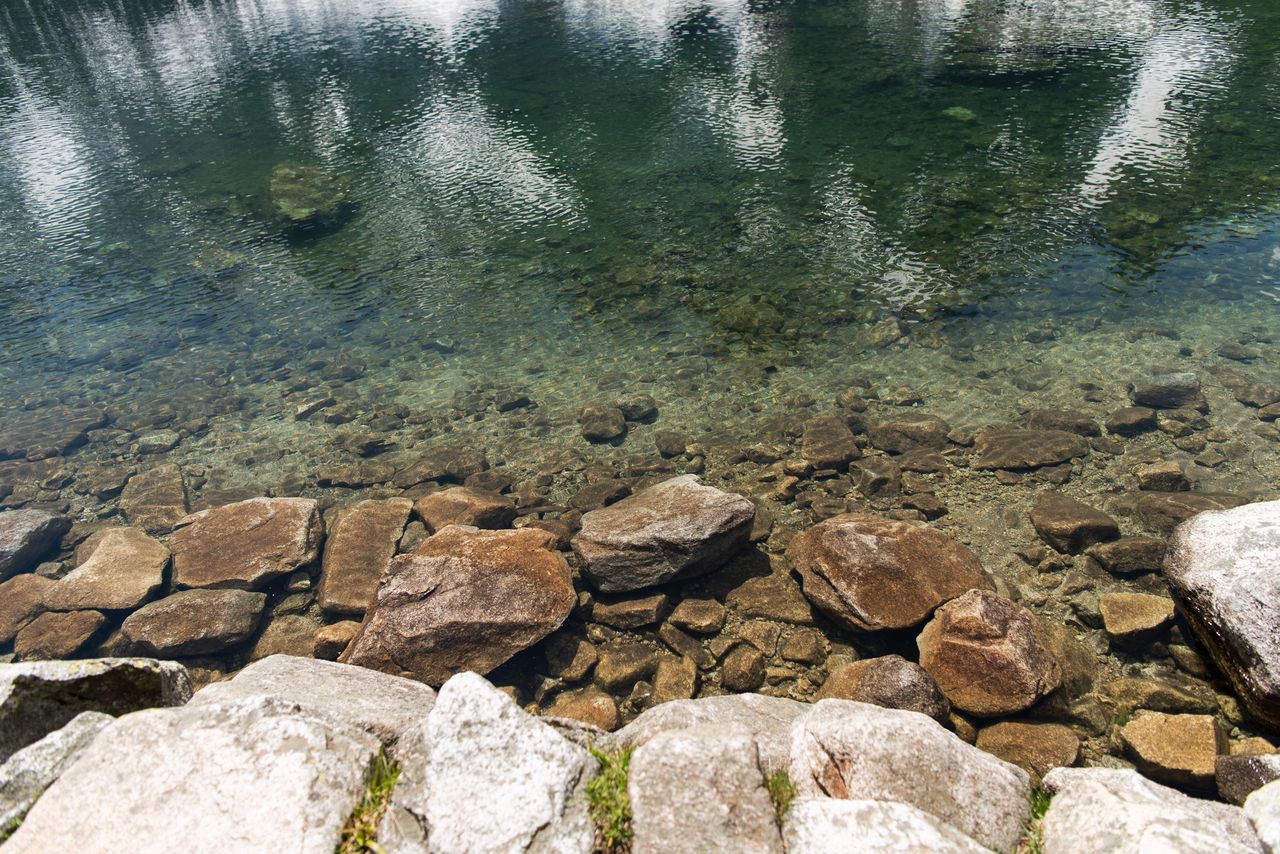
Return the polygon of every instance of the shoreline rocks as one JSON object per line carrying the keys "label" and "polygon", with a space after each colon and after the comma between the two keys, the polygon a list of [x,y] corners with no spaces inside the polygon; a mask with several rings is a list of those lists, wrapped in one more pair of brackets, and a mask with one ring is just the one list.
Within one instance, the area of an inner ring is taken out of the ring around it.
{"label": "shoreline rocks", "polygon": [[177,588],[235,588],[255,590],[316,560],[324,533],[324,525],[315,500],[296,498],[255,498],[198,512],[182,519],[168,544],[173,554],[173,582]]}

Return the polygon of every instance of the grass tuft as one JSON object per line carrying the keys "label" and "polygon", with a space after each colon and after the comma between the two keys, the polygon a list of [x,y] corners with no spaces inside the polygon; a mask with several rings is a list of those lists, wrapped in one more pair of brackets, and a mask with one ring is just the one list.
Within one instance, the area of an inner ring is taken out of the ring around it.
{"label": "grass tuft", "polygon": [[335,854],[386,854],[377,841],[378,825],[390,802],[392,794],[401,773],[400,765],[389,758],[380,750],[370,766],[366,779],[366,793],[354,810],[342,832]]}
{"label": "grass tuft", "polygon": [[779,769],[768,775],[766,781],[768,792],[774,808],[779,828],[783,823],[784,819],[791,806],[796,794],[796,789],[786,769]]}
{"label": "grass tuft", "polygon": [[591,752],[599,764],[599,770],[596,776],[587,783],[586,792],[590,816],[597,829],[594,851],[604,854],[625,854],[629,851],[632,838],[631,807],[628,792],[629,765],[633,751],[630,747],[610,754],[591,747]]}
{"label": "grass tuft", "polygon": [[1043,854],[1042,820],[1049,808],[1052,795],[1038,786],[1031,791],[1029,798],[1031,809],[1031,814],[1026,832],[1021,843],[1018,848],[1018,854]]}

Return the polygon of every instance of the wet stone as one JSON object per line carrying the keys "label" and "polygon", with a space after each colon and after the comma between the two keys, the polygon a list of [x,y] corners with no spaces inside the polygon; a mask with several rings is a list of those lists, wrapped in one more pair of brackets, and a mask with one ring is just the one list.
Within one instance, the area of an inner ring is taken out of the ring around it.
{"label": "wet stone", "polygon": [[584,689],[559,694],[545,712],[548,716],[566,718],[589,724],[607,732],[616,729],[620,724],[621,720],[616,700],[592,685]]}
{"label": "wet stone", "polygon": [[1174,616],[1174,602],[1167,597],[1140,593],[1114,593],[1100,596],[1099,603],[1105,629],[1111,640],[1119,646],[1134,649],[1141,649],[1161,637],[1172,623]]}
{"label": "wet stone", "polygon": [[592,403],[584,407],[579,416],[582,436],[590,442],[608,442],[625,435],[627,431],[626,419],[622,409],[612,405],[599,403]]}
{"label": "wet stone", "polygon": [[1242,804],[1250,794],[1265,785],[1280,778],[1280,752],[1261,755],[1245,755],[1217,756],[1215,762],[1215,780],[1218,794],[1222,799],[1235,804]]}
{"label": "wet stone", "polygon": [[5,426],[0,431],[0,459],[19,458],[38,460],[60,455],[85,443],[87,431],[100,427],[105,423],[105,414],[99,410],[79,410],[61,406],[51,406],[11,416],[6,412]]}
{"label": "wet stone", "polygon": [[828,676],[817,696],[818,700],[832,698],[868,703],[887,708],[901,709],[918,712],[943,723],[947,721],[950,711],[950,705],[934,680],[923,668],[896,655],[890,655],[852,662],[838,667]]}
{"label": "wet stone", "polygon": [[0,644],[5,644],[12,640],[19,630],[27,624],[44,610],[43,599],[45,593],[55,582],[34,574],[27,573],[19,575],[0,583]]}
{"label": "wet stone", "polygon": [[700,634],[708,634],[716,632],[725,624],[726,608],[714,599],[685,599],[678,604],[670,615],[670,622],[679,628]]}
{"label": "wet stone", "polygon": [[594,678],[596,683],[605,690],[617,695],[629,691],[638,681],[651,679],[657,669],[663,653],[645,644],[637,643],[625,643],[600,647]]}
{"label": "wet stone", "polygon": [[627,394],[614,401],[614,407],[620,411],[626,421],[646,423],[655,420],[658,415],[658,408],[655,399],[647,394]]}
{"label": "wet stone", "polygon": [[197,589],[181,591],[144,606],[126,619],[122,626],[123,635],[139,653],[166,658],[185,657],[219,652],[248,640],[257,629],[267,603],[266,594],[237,590],[211,590]]}
{"label": "wet stone", "polygon": [[378,584],[402,536],[412,505],[407,499],[364,500],[347,510],[339,519],[325,545],[319,590],[319,601],[322,608],[329,613],[363,615],[373,600]]}
{"label": "wet stone", "polygon": [[656,704],[680,700],[688,700],[693,698],[699,686],[700,680],[697,663],[691,658],[666,656],[661,659],[652,679],[652,703]]}
{"label": "wet stone", "polygon": [[587,485],[577,492],[569,501],[570,506],[583,511],[589,511],[614,504],[630,495],[632,490],[629,485],[622,480],[608,479]]}
{"label": "wet stone", "polygon": [[861,453],[854,440],[854,436],[843,417],[836,415],[822,415],[806,421],[803,430],[801,455],[817,469],[845,470],[850,462],[859,458]]}
{"label": "wet stone", "polygon": [[1075,554],[1096,543],[1113,539],[1119,536],[1119,525],[1109,516],[1084,503],[1055,491],[1046,491],[1039,495],[1029,514],[1034,527],[1041,538],[1060,552]]}
{"label": "wet stone", "polygon": [[1189,491],[1191,487],[1184,465],[1175,461],[1166,461],[1136,470],[1140,490],[1148,491],[1167,492]]}
{"label": "wet stone", "polygon": [[947,422],[935,416],[927,415],[919,415],[892,419],[875,425],[868,431],[868,438],[871,445],[877,449],[892,453],[903,453],[920,450],[939,450],[946,447],[951,427]]}
{"label": "wet stone", "polygon": [[784,660],[809,665],[816,665],[821,663],[826,659],[828,651],[828,644],[822,633],[813,629],[797,629],[790,633],[781,644],[778,653]]}
{"label": "wet stone", "polygon": [[996,427],[980,431],[975,438],[975,457],[971,465],[978,470],[1010,470],[1029,469],[1060,464],[1088,454],[1089,446],[1086,440],[1077,434],[1053,430],[1041,430],[1006,427]]}
{"label": "wet stone", "polygon": [[1082,413],[1073,410],[1043,409],[1027,411],[1025,418],[1026,426],[1031,429],[1060,431],[1093,437],[1101,435],[1101,429],[1094,419]]}
{"label": "wet stone", "polygon": [[235,587],[245,589],[258,589],[316,560],[325,530],[316,500],[296,498],[256,498],[199,512],[186,518],[170,540],[173,557],[173,582],[177,587]]}
{"label": "wet stone", "polygon": [[1071,728],[1060,724],[1043,723],[1001,722],[979,730],[976,741],[977,747],[1021,768],[1031,774],[1033,785],[1039,785],[1041,778],[1055,767],[1072,767],[1079,759],[1081,740]]}
{"label": "wet stone", "polygon": [[71,528],[71,520],[40,510],[25,509],[0,512],[0,581],[17,573],[31,569]]}
{"label": "wet stone", "polygon": [[659,430],[655,432],[655,443],[660,455],[667,459],[685,454],[688,447],[692,440],[687,434],[673,431]]}
{"label": "wet stone", "polygon": [[464,486],[457,486],[424,496],[414,503],[414,512],[432,532],[438,531],[450,525],[461,525],[494,530],[508,527],[517,515],[516,505],[511,499],[501,495]]}
{"label": "wet stone", "polygon": [[471,476],[488,469],[490,465],[482,451],[460,446],[451,445],[438,447],[425,452],[414,462],[398,470],[393,478],[394,485],[406,489],[429,481],[461,483]]}
{"label": "wet stone", "polygon": [[595,646],[585,640],[562,632],[548,638],[543,648],[548,674],[568,682],[577,682],[587,677],[595,666],[599,657]]}
{"label": "wet stone", "polygon": [[1199,791],[1213,791],[1216,758],[1227,752],[1226,736],[1212,715],[1174,715],[1152,712],[1140,712],[1120,730],[1119,736],[1127,755],[1134,761],[1139,771],[1153,780],[1177,787]]}
{"label": "wet stone", "polygon": [[1131,536],[1093,545],[1086,550],[1086,554],[1094,558],[1108,571],[1114,574],[1126,575],[1158,571],[1164,558],[1166,546],[1163,540],[1151,537]]}
{"label": "wet stone", "polygon": [[1248,499],[1240,496],[1223,493],[1179,492],[1164,493],[1153,492],[1143,494],[1134,506],[1138,517],[1147,528],[1160,533],[1169,534],[1181,523],[1200,513],[1231,509],[1248,503]]}
{"label": "wet stone", "polygon": [[316,658],[317,633],[320,627],[318,621],[310,617],[293,614],[281,615],[277,614],[266,625],[250,650],[248,657],[250,661],[257,661],[273,655],[282,655],[306,658]]}
{"label": "wet stone", "polygon": [[814,621],[813,607],[800,588],[789,575],[773,575],[750,578],[731,591],[726,598],[726,604],[744,618],[757,618],[810,626]]}
{"label": "wet stone", "polygon": [[764,683],[765,669],[765,656],[751,644],[739,644],[729,651],[721,665],[721,686],[727,690],[740,693],[755,691]]}
{"label": "wet stone", "polygon": [[189,503],[186,485],[182,474],[176,465],[164,464],[143,470],[131,477],[126,484],[120,497],[120,509],[130,524],[141,528],[150,534],[167,534],[188,513]]}
{"label": "wet stone", "polygon": [[331,661],[336,661],[347,647],[360,629],[360,622],[352,620],[345,620],[320,627],[315,633],[314,642],[314,652],[316,658]]}
{"label": "wet stone", "polygon": [[690,658],[702,669],[708,669],[715,665],[715,657],[704,647],[700,641],[668,623],[661,626],[658,631],[659,640],[669,649],[678,656]]}
{"label": "wet stone", "polygon": [[1205,404],[1198,375],[1190,372],[1145,375],[1136,379],[1129,385],[1129,396],[1135,405],[1158,408],[1200,407]]}
{"label": "wet stone", "polygon": [[14,639],[14,651],[23,661],[71,658],[84,649],[106,623],[106,617],[100,612],[89,610],[61,613],[47,612],[37,617],[20,629]]}
{"label": "wet stone", "polygon": [[90,609],[97,610],[133,610],[149,599],[162,587],[170,555],[167,547],[138,528],[120,528],[103,531],[89,557],[48,591],[45,597],[45,605],[52,610],[67,611]]}
{"label": "wet stone", "polygon": [[901,469],[893,459],[885,456],[874,456],[860,460],[850,468],[851,476],[854,484],[862,495],[868,498],[888,498],[899,494],[901,487]]}
{"label": "wet stone", "polygon": [[663,593],[656,593],[647,596],[607,600],[602,598],[595,601],[592,610],[592,620],[620,630],[632,630],[659,622],[671,611],[670,597]]}

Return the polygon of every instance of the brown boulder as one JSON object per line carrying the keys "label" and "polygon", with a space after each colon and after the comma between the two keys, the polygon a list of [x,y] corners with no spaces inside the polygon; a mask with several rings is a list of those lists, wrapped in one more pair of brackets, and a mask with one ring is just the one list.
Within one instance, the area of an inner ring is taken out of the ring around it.
{"label": "brown boulder", "polygon": [[56,582],[27,572],[0,583],[0,644],[7,643],[13,639],[19,630],[40,614],[44,610],[43,601],[44,594]]}
{"label": "brown boulder", "polygon": [[1136,513],[1146,527],[1163,534],[1169,534],[1181,523],[1202,512],[1231,509],[1248,503],[1248,499],[1240,496],[1223,493],[1177,492],[1150,492],[1142,495],[1135,504]]}
{"label": "brown boulder", "polygon": [[1132,536],[1093,545],[1085,553],[1094,558],[1110,573],[1124,575],[1158,571],[1161,567],[1167,546],[1163,540],[1151,537]]}
{"label": "brown boulder", "polygon": [[316,658],[317,637],[321,625],[313,618],[301,615],[284,615],[273,617],[267,624],[255,642],[248,655],[249,661],[257,661],[278,654],[306,658]]}
{"label": "brown boulder", "polygon": [[994,427],[981,430],[975,438],[975,458],[972,464],[974,468],[982,470],[1009,469],[1027,469],[1064,463],[1074,458],[1088,455],[1089,449],[1087,441],[1079,435],[1059,430],[1045,430],[1002,427]]}
{"label": "brown boulder", "polygon": [[63,613],[46,612],[37,617],[19,630],[14,640],[14,651],[21,660],[51,659],[65,659],[73,657],[91,640],[106,623],[106,617],[97,611],[86,610]]}
{"label": "brown boulder", "polygon": [[1215,765],[1217,757],[1227,752],[1227,738],[1213,715],[1175,714],[1144,711],[1139,713],[1120,730],[1120,739],[1128,756],[1132,759],[1140,772],[1158,782],[1199,791],[1213,791],[1215,786]]}
{"label": "brown boulder", "polygon": [[616,701],[612,697],[592,685],[579,691],[560,693],[546,711],[546,715],[553,717],[566,718],[589,724],[602,730],[609,731],[617,728],[621,722]]}
{"label": "brown boulder", "polygon": [[1141,648],[1158,639],[1173,622],[1175,609],[1173,600],[1167,597],[1141,593],[1113,593],[1099,597],[1099,607],[1107,635],[1119,646],[1130,648]]}
{"label": "brown boulder", "polygon": [[164,464],[142,471],[129,478],[121,494],[120,508],[130,525],[139,527],[151,534],[166,534],[188,514],[189,502],[186,485],[181,471],[176,465]]}
{"label": "brown boulder", "polygon": [[266,594],[237,590],[208,590],[199,589],[181,591],[146,605],[125,619],[121,631],[139,653],[164,658],[184,657],[218,652],[248,640],[257,629],[267,602]]}
{"label": "brown boulder", "polygon": [[918,415],[898,418],[876,424],[868,432],[869,443],[875,448],[892,453],[902,453],[919,450],[937,450],[946,447],[951,427],[946,421],[931,415]]}
{"label": "brown boulder", "polygon": [[397,498],[385,500],[368,500],[357,503],[339,518],[325,545],[319,589],[319,603],[326,612],[338,614],[364,614],[375,596],[378,583],[395,553],[413,505],[408,499]]}
{"label": "brown boulder", "polygon": [[1054,491],[1041,492],[1029,513],[1033,525],[1042,539],[1061,552],[1075,554],[1096,543],[1119,537],[1119,528],[1117,522],[1109,516],[1084,503]]}
{"label": "brown boulder", "polygon": [[840,666],[828,676],[817,696],[817,700],[831,698],[870,703],[883,707],[916,711],[945,724],[951,707],[933,679],[923,668],[897,655],[887,656],[857,661]]}
{"label": "brown boulder", "polygon": [[394,484],[399,487],[405,489],[430,481],[460,483],[469,477],[488,469],[488,462],[483,452],[460,446],[442,446],[428,451],[415,462],[398,470],[394,477]]}
{"label": "brown boulder", "polygon": [[802,577],[803,593],[816,606],[844,626],[859,631],[908,628],[923,622],[939,605],[973,588],[992,589],[992,585],[976,556],[968,548],[931,527],[868,515],[848,514],[831,518],[794,537],[785,554]]}
{"label": "brown boulder", "polygon": [[496,493],[464,486],[460,486],[427,495],[419,499],[413,506],[414,511],[432,533],[450,525],[470,526],[485,529],[500,529],[508,527],[515,518],[517,511],[515,503],[509,498]]}
{"label": "brown boulder", "polygon": [[103,530],[96,547],[85,561],[48,591],[44,603],[50,610],[63,611],[86,610],[132,610],[147,601],[162,587],[170,553],[167,547],[138,528],[127,527]]}
{"label": "brown boulder", "polygon": [[174,585],[181,588],[224,588],[257,589],[312,562],[317,558],[324,529],[316,500],[297,498],[255,498],[199,512],[185,518],[170,540],[173,557]]}
{"label": "brown boulder", "polygon": [[846,469],[851,461],[860,458],[861,454],[855,442],[853,433],[844,419],[836,415],[822,415],[806,421],[803,430],[801,454],[803,458],[817,469]]}
{"label": "brown boulder", "polygon": [[315,636],[315,657],[324,660],[336,661],[359,631],[361,623],[353,620],[345,620],[320,627]]}
{"label": "brown boulder", "polygon": [[977,747],[1023,769],[1031,775],[1033,784],[1039,785],[1041,778],[1055,767],[1072,767],[1079,759],[1080,739],[1072,729],[1060,724],[1044,723],[1002,722],[979,730],[976,742]]}
{"label": "brown boulder", "polygon": [[554,537],[536,529],[477,531],[451,525],[423,542],[413,553],[393,558],[360,631],[340,660],[344,662],[409,677],[437,687],[455,673],[470,670],[483,675],[560,627],[577,602],[566,558],[550,549]]}
{"label": "brown boulder", "polygon": [[1061,668],[1049,649],[1033,615],[1021,606],[992,592],[974,590],[940,607],[919,637],[920,664],[935,679],[945,696],[960,710],[983,717],[1009,714],[1026,709],[1057,688],[1061,681]]}

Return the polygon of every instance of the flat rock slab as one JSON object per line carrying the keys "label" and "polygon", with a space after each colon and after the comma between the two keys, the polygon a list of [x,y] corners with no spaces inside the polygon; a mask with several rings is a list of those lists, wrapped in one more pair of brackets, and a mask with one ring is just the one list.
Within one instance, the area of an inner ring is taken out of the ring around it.
{"label": "flat rock slab", "polygon": [[570,543],[583,564],[583,574],[595,587],[606,592],[618,592],[658,585],[679,577],[688,577],[714,570],[747,544],[756,509],[749,499],[701,484],[695,475],[683,475],[642,490],[617,503],[583,515],[581,530]]}
{"label": "flat rock slab", "polygon": [[956,708],[980,716],[999,716],[1024,710],[1057,688],[1062,679],[1061,668],[1046,643],[1033,615],[1019,605],[992,592],[974,590],[940,607],[918,638],[921,666],[933,676],[943,693]]}
{"label": "flat rock slab", "polygon": [[1011,851],[1017,847],[1030,813],[1028,775],[1020,769],[972,747],[923,714],[828,698],[820,701],[792,727],[790,775],[798,796],[901,802],[921,809],[991,849]]}
{"label": "flat rock slab", "polygon": [[971,466],[980,470],[1010,470],[1029,469],[1061,464],[1089,453],[1089,443],[1080,435],[1058,430],[1042,430],[1006,427],[998,427],[981,430],[975,438],[975,456]]}
{"label": "flat rock slab", "polygon": [[185,852],[282,851],[333,854],[348,816],[364,794],[364,774],[380,748],[377,739],[359,730],[338,728],[300,713],[290,704],[260,698],[236,702],[144,711],[128,715],[108,726],[37,802],[5,847],[7,852],[90,851],[173,852],[176,843]]}
{"label": "flat rock slab", "polygon": [[1178,527],[1170,541],[1163,571],[1175,598],[1180,602],[1192,627],[1220,669],[1226,674],[1249,713],[1267,726],[1280,730],[1280,636],[1275,619],[1280,607],[1280,501],[1250,504],[1233,510],[1203,513]]}
{"label": "flat rock slab", "polygon": [[97,611],[83,610],[68,612],[46,612],[38,616],[19,630],[14,639],[14,651],[21,660],[66,659],[74,657],[93,639],[106,624],[106,616]]}
{"label": "flat rock slab", "polygon": [[1144,854],[1155,851],[1173,854],[1262,854],[1263,850],[1243,810],[1238,807],[1194,798],[1153,782],[1134,771],[1099,768],[1059,768],[1046,774],[1043,785],[1053,796],[1042,822],[1044,854]]}
{"label": "flat rock slab", "polygon": [[191,683],[185,667],[175,663],[133,658],[120,658],[64,662],[34,662],[0,666],[0,761],[7,760],[12,754],[65,725],[81,712],[91,711],[119,715],[149,707],[181,705],[191,698]]}
{"label": "flat rock slab", "polygon": [[794,537],[785,554],[801,576],[804,594],[815,606],[847,628],[857,631],[909,628],[925,621],[939,605],[972,589],[992,589],[992,584],[978,559],[967,547],[932,527],[862,514],[846,514],[829,519]]}
{"label": "flat rock slab", "polygon": [[20,629],[30,622],[44,610],[44,594],[56,583],[52,580],[25,572],[0,583],[0,644],[11,642]]}
{"label": "flat rock slab", "polygon": [[1096,560],[1109,572],[1120,575],[1127,575],[1159,571],[1162,566],[1166,548],[1165,542],[1159,538],[1139,536],[1129,536],[1092,546],[1085,552]]}
{"label": "flat rock slab", "polygon": [[87,431],[103,426],[107,421],[102,410],[86,409],[75,409],[63,406],[52,406],[26,412],[7,419],[5,427],[0,430],[0,459],[21,458],[36,460],[60,455],[85,443]]}
{"label": "flat rock slab", "polygon": [[257,629],[267,604],[267,596],[261,593],[239,590],[185,590],[148,604],[126,618],[122,626],[122,633],[140,653],[165,657],[184,657],[218,652],[248,640]]}
{"label": "flat rock slab", "polygon": [[455,676],[441,688],[435,706],[422,723],[404,738],[403,771],[380,829],[379,842],[389,851],[476,852],[587,852],[596,830],[588,815],[585,787],[597,770],[597,761],[582,747],[566,739],[553,728],[520,710],[510,698],[472,672]]}
{"label": "flat rock slab", "polygon": [[341,660],[440,686],[456,673],[469,670],[484,674],[548,635],[566,620],[576,601],[570,569],[563,555],[550,549],[555,537],[536,528],[486,532],[452,525],[429,538],[414,552],[394,559],[378,589],[375,604]]}
{"label": "flat rock slab", "polygon": [[243,589],[257,589],[316,560],[325,530],[316,500],[297,498],[255,498],[199,512],[185,518],[169,542],[173,555],[174,585],[184,588],[232,587]]}
{"label": "flat rock slab", "polygon": [[91,742],[103,728],[114,720],[112,716],[96,712],[82,712],[63,727],[15,753],[0,765],[0,838],[4,838],[16,828],[26,813],[41,795]]}
{"label": "flat rock slab", "polygon": [[322,608],[328,613],[364,615],[375,597],[378,583],[395,553],[412,509],[411,500],[397,499],[361,501],[345,512],[334,526],[325,545],[319,589],[319,601]]}
{"label": "flat rock slab", "polygon": [[465,486],[450,488],[424,496],[413,504],[414,511],[427,527],[429,531],[436,532],[450,525],[471,526],[484,529],[500,529],[508,527],[516,517],[517,509],[513,500],[497,493]]}
{"label": "flat rock slab", "polygon": [[838,415],[831,414],[815,417],[805,422],[803,430],[801,454],[803,458],[817,469],[847,469],[850,462],[861,457],[861,453],[855,442],[854,436],[846,421]]}
{"label": "flat rock slab", "polygon": [[39,559],[52,548],[71,527],[70,519],[40,510],[23,509],[0,512],[0,582],[17,573],[33,569]]}
{"label": "flat rock slab", "polygon": [[1118,734],[1128,756],[1145,776],[1159,782],[1185,789],[1212,792],[1215,788],[1215,763],[1220,755],[1227,753],[1228,743],[1224,733],[1213,715],[1175,714],[1141,711],[1121,729]]}
{"label": "flat rock slab", "polygon": [[904,453],[921,450],[941,450],[947,446],[951,426],[941,418],[929,415],[920,415],[893,419],[876,424],[869,430],[868,437],[871,445],[878,449],[893,453]]}
{"label": "flat rock slab", "polygon": [[212,684],[196,693],[189,705],[197,706],[258,697],[269,698],[295,705],[306,715],[368,732],[384,743],[394,742],[402,732],[424,719],[435,703],[436,691],[419,682],[334,662],[280,655],[274,655],[251,664],[230,680]]}
{"label": "flat rock slab", "polygon": [[123,489],[120,500],[120,508],[130,525],[137,526],[152,534],[168,534],[178,522],[186,516],[189,510],[189,499],[184,478],[181,471],[176,465],[162,464],[141,471],[129,478]]}
{"label": "flat rock slab", "polygon": [[795,801],[785,817],[783,836],[788,854],[831,854],[835,852],[863,852],[883,854],[989,854],[990,850],[931,814],[908,804],[877,800],[841,800],[826,798],[804,798]]}
{"label": "flat rock slab", "polygon": [[1140,593],[1112,593],[1099,597],[1099,607],[1106,632],[1113,642],[1122,647],[1141,648],[1161,637],[1174,620],[1175,609],[1173,600],[1167,597]]}
{"label": "flat rock slab", "polygon": [[1029,723],[1008,721],[994,724],[979,731],[976,742],[977,747],[1021,768],[1029,773],[1034,784],[1038,785],[1045,774],[1056,767],[1071,767],[1078,761],[1081,744],[1079,736],[1068,726],[1051,723]]}
{"label": "flat rock slab", "polygon": [[1060,552],[1076,554],[1094,544],[1117,538],[1119,534],[1119,524],[1110,516],[1078,500],[1054,491],[1047,491],[1040,494],[1028,514],[1039,536]]}
{"label": "flat rock slab", "polygon": [[107,610],[132,610],[150,599],[162,586],[170,555],[169,548],[137,527],[104,530],[88,559],[57,583],[45,596],[45,605],[51,610],[66,611],[86,609]]}
{"label": "flat rock slab", "polygon": [[1161,534],[1169,534],[1180,524],[1198,514],[1211,511],[1232,509],[1246,504],[1249,500],[1244,497],[1225,493],[1176,492],[1152,492],[1141,495],[1134,507],[1139,518],[1146,527]]}

